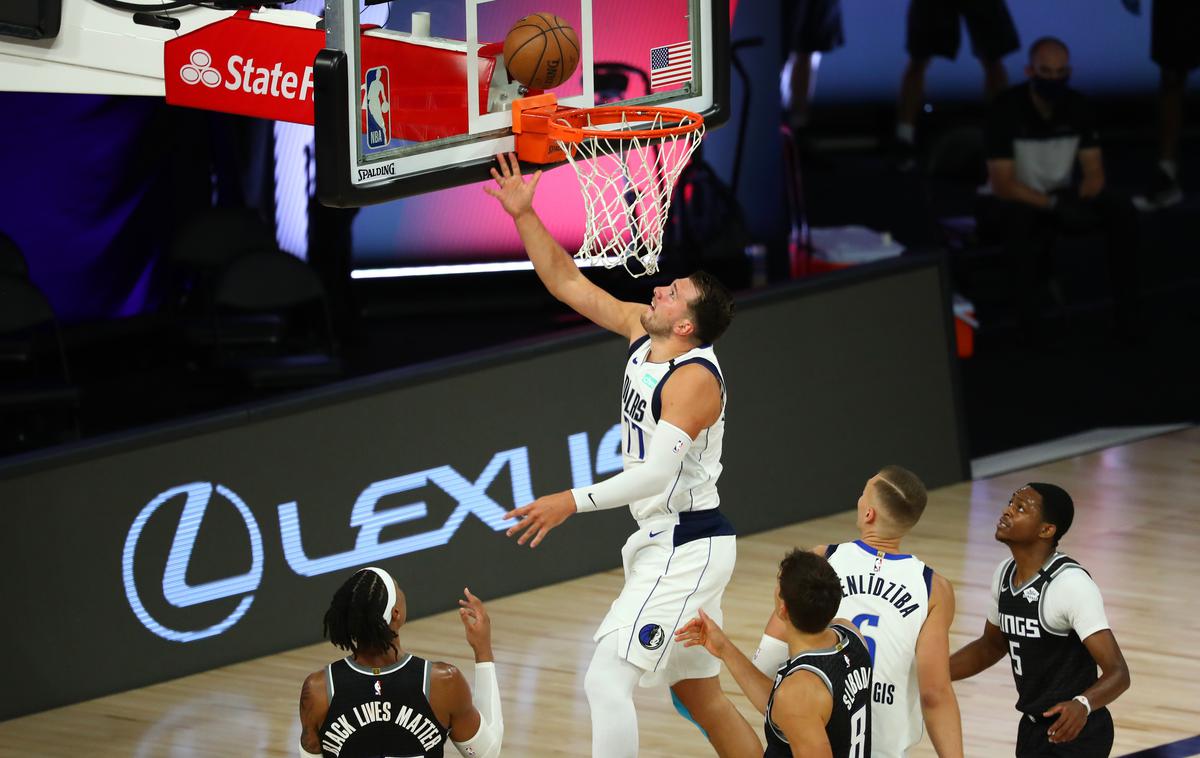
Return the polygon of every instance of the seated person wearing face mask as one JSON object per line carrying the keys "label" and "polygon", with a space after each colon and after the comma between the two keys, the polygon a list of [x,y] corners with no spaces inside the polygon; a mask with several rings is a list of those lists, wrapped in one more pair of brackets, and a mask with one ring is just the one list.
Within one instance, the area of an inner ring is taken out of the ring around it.
{"label": "seated person wearing face mask", "polygon": [[[1118,317],[1125,329],[1131,327],[1137,292],[1136,262],[1138,241],[1137,214],[1130,199],[1107,188],[1095,119],[1084,95],[1068,87],[1071,70],[1068,46],[1058,38],[1043,37],[1032,44],[1026,69],[1029,80],[1000,94],[993,103],[986,126],[988,185],[981,190],[978,221],[981,235],[1002,241],[1016,274],[1014,300],[1021,325],[1028,335],[1035,332],[1040,298],[1049,277],[1050,249],[1057,234],[1102,234]],[[1076,163],[1081,171],[1076,182]]]}

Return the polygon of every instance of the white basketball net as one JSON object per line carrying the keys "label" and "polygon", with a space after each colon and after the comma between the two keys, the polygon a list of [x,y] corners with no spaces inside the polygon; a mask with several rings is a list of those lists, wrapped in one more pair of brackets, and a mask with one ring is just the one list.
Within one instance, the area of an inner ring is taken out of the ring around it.
{"label": "white basketball net", "polygon": [[[586,225],[583,243],[575,258],[608,268],[623,266],[632,277],[656,274],[663,244],[664,230],[675,185],[681,172],[702,140],[705,128],[702,123],[697,128],[683,133],[645,137],[586,137],[576,145],[559,140],[558,145],[565,153],[579,180],[585,205]],[[619,129],[657,130],[663,128],[662,115],[658,113],[652,121],[629,123],[623,114]],[[585,128],[593,128],[590,121]]]}

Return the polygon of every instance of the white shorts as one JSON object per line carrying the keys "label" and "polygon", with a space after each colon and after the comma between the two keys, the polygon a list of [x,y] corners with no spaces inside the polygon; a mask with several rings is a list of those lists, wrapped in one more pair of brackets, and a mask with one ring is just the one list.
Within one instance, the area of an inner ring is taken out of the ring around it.
{"label": "white shorts", "polygon": [[640,529],[629,537],[622,550],[625,586],[593,637],[596,641],[613,632],[618,632],[618,655],[643,670],[640,686],[669,685],[681,680],[717,676],[721,663],[700,646],[686,648],[673,642],[676,629],[696,616],[700,607],[718,623],[722,623],[721,599],[737,559],[733,527],[717,509],[658,516],[639,522]]}

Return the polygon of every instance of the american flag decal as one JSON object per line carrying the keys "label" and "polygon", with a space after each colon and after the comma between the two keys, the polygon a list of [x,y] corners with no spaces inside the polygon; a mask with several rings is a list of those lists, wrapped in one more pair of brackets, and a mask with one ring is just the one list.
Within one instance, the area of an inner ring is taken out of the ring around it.
{"label": "american flag decal", "polygon": [[692,50],[691,40],[671,45],[652,48],[650,52],[650,70],[651,75],[650,88],[654,90],[688,81],[692,78]]}

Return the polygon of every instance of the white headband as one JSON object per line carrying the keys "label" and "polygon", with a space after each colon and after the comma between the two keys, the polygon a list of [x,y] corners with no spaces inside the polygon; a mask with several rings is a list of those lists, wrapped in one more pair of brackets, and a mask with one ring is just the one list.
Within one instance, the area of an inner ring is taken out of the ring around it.
{"label": "white headband", "polygon": [[364,570],[373,572],[383,580],[386,588],[388,600],[387,604],[383,612],[383,620],[390,625],[392,613],[396,603],[397,595],[396,585],[393,579],[389,573],[383,569],[376,567],[366,567]]}

